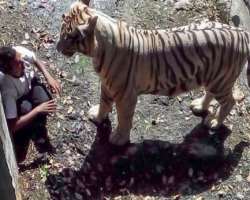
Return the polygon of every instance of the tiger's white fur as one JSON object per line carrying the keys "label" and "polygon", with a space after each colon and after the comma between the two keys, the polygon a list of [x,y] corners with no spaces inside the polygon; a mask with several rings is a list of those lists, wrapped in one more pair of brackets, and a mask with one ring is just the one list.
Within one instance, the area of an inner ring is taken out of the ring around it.
{"label": "tiger's white fur", "polygon": [[137,29],[121,21],[113,19],[101,12],[90,8],[82,2],[75,2],[71,7],[69,12],[63,16],[63,20],[60,38],[56,49],[66,55],[71,56],[76,52],[80,52],[93,58],[93,65],[101,80],[101,95],[100,106],[94,107],[91,111],[92,120],[101,123],[112,109],[113,102],[115,102],[118,115],[118,124],[115,130],[110,136],[110,142],[117,145],[122,145],[129,141],[129,135],[132,124],[132,120],[137,100],[137,96],[141,94],[155,94],[173,96],[203,86],[206,92],[202,98],[194,100],[191,105],[192,112],[201,112],[208,109],[211,100],[215,98],[220,105],[215,115],[208,114],[204,121],[210,128],[216,128],[221,125],[235,103],[232,93],[232,88],[244,65],[249,58],[249,33],[239,28],[215,22],[209,22],[200,24],[196,24],[164,30],[147,30]]}

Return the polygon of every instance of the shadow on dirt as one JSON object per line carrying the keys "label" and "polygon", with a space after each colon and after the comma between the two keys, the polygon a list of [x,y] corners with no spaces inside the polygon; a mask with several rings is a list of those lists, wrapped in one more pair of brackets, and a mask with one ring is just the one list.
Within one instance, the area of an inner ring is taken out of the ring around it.
{"label": "shadow on dirt", "polygon": [[201,124],[198,125],[185,137],[183,142],[179,144],[174,144],[164,141],[157,141],[147,140],[140,143],[133,143],[121,148],[115,147],[110,145],[107,140],[110,129],[110,123],[106,123],[97,129],[98,133],[90,151],[83,165],[79,171],[68,168],[58,174],[49,176],[46,183],[52,199],[104,199],[105,196],[115,196],[120,194],[124,195],[128,193],[155,196],[169,196],[175,194],[181,194],[186,195],[199,193],[210,188],[214,184],[221,180],[227,179],[238,163],[242,155],[243,149],[249,144],[242,142],[236,145],[233,151],[224,148],[224,143],[231,131],[224,126],[212,133]]}

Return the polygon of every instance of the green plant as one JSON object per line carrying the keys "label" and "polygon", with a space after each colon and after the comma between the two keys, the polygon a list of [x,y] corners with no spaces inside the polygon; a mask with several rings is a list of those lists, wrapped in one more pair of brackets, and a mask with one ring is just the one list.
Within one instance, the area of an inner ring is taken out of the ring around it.
{"label": "green plant", "polygon": [[43,183],[44,182],[45,182],[49,173],[49,167],[46,163],[45,165],[42,165],[39,169],[40,177]]}
{"label": "green plant", "polygon": [[77,73],[80,74],[84,75],[86,71],[87,70],[91,67],[89,66],[92,66],[91,59],[85,56],[80,56],[79,61],[75,62],[72,66]]}

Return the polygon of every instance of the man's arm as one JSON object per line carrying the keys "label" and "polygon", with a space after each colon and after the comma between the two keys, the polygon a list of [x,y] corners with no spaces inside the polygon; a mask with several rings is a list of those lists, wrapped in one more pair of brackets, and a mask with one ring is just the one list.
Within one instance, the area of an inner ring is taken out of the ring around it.
{"label": "man's arm", "polygon": [[39,105],[33,109],[28,113],[17,118],[11,119],[7,119],[7,123],[8,125],[9,131],[13,134],[17,131],[31,123],[32,123],[32,121],[37,115],[42,113],[45,114],[51,113],[56,111],[56,105],[53,99],[49,101],[45,102]]}
{"label": "man's arm", "polygon": [[53,78],[49,72],[47,70],[44,64],[38,59],[37,58],[34,62],[35,66],[41,71],[46,79],[52,90],[52,92],[54,92],[58,94],[60,94],[61,90],[61,87],[59,82]]}
{"label": "man's arm", "polygon": [[23,128],[29,124],[33,122],[32,121],[38,114],[37,110],[35,109],[32,110],[28,113],[24,115],[20,116],[22,117],[11,119],[7,119],[7,123],[8,125],[9,131],[13,134],[17,131]]}

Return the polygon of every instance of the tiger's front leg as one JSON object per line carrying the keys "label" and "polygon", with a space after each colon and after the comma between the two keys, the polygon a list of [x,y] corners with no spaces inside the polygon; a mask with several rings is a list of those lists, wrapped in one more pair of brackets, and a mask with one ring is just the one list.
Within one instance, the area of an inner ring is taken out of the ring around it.
{"label": "tiger's front leg", "polygon": [[204,121],[205,124],[212,129],[214,129],[219,128],[227,116],[230,112],[235,103],[235,100],[232,93],[232,88],[230,88],[229,91],[223,92],[216,94],[215,95],[216,100],[218,101],[220,105],[215,115],[216,116],[207,116]]}
{"label": "tiger's front leg", "polygon": [[132,127],[133,116],[137,101],[137,97],[135,96],[131,96],[128,98],[123,98],[123,100],[119,102],[116,102],[117,115],[118,119],[118,124],[116,128],[111,134],[109,138],[110,143],[121,146],[129,142],[130,136],[130,131]]}
{"label": "tiger's front leg", "polygon": [[104,86],[101,86],[101,90],[100,103],[99,105],[95,105],[91,107],[88,113],[89,119],[95,123],[97,124],[101,124],[107,117],[108,119],[108,113],[112,111],[113,100]]}
{"label": "tiger's front leg", "polygon": [[214,97],[209,91],[206,91],[204,96],[200,98],[196,99],[192,101],[190,107],[193,113],[196,114],[201,114],[203,112],[207,112],[209,107],[210,103]]}

